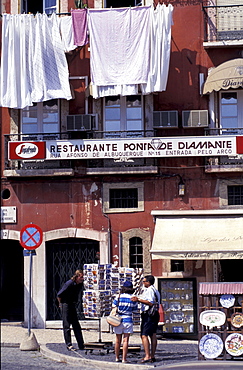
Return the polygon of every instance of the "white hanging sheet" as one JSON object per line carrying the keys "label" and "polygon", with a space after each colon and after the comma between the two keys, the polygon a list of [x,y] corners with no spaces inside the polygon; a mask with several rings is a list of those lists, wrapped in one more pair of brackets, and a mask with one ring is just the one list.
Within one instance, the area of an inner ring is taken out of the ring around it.
{"label": "white hanging sheet", "polygon": [[129,8],[91,9],[88,10],[88,23],[90,38],[90,50],[91,78],[92,84],[99,86],[135,84],[144,83],[147,81],[149,69],[149,45],[150,39],[149,35],[150,21],[151,16],[150,7],[131,7]]}
{"label": "white hanging sheet", "polygon": [[41,102],[53,99],[63,98],[68,100],[72,98],[70,88],[68,67],[60,34],[57,17],[54,13],[50,18],[45,14],[38,14],[34,16],[30,14],[16,14],[18,15],[3,14],[2,37],[1,78],[1,88],[0,105],[4,107],[15,108],[21,109],[27,106],[33,105],[33,102]]}
{"label": "white hanging sheet", "polygon": [[151,26],[151,30],[150,58],[150,65],[148,79],[147,83],[142,85],[141,88],[143,93],[146,94],[153,92],[165,91],[167,83],[169,67],[170,58],[171,42],[171,26],[173,25],[173,21],[172,17],[173,13],[173,7],[170,3],[169,6],[158,4],[156,8],[152,13],[151,19],[152,19]]}
{"label": "white hanging sheet", "polygon": [[[142,7],[123,9],[119,12],[119,21],[114,15],[120,8],[116,9],[100,10],[90,10],[88,13],[88,20],[90,36],[90,53],[92,94],[94,98],[116,95],[132,95],[137,94],[140,89],[143,94],[148,94],[153,92],[164,91],[167,83],[170,57],[171,39],[171,32],[173,7],[170,3],[168,6],[158,4],[155,11],[153,7]],[[138,26],[124,20],[134,9],[142,18],[146,12],[146,28],[141,22]],[[139,63],[143,64],[146,60],[146,64],[141,67],[144,73],[143,77],[146,81],[134,78],[139,71]],[[127,42],[127,36],[135,33],[138,39],[130,38],[130,42]],[[128,53],[128,51],[131,47],[135,49],[134,54]],[[142,50],[139,49],[140,42],[143,43]],[[140,25],[143,29],[144,33],[139,30]],[[136,51],[142,54],[135,55]],[[124,69],[127,73],[122,75]],[[147,12],[151,12],[149,17]],[[149,61],[145,58],[149,57]],[[112,83],[108,82],[112,79]]]}
{"label": "white hanging sheet", "polygon": [[73,30],[72,17],[67,15],[68,16],[65,16],[59,17],[58,22],[59,20],[59,28],[61,36],[61,37],[64,47],[65,52],[68,52],[73,50],[77,48],[77,45],[74,44],[74,35]]}

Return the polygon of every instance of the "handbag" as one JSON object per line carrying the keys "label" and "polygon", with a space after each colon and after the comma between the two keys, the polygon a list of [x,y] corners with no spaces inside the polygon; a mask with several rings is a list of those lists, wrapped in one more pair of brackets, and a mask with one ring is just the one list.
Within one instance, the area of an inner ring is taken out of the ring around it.
{"label": "handbag", "polygon": [[118,310],[120,294],[119,294],[117,306],[112,309],[109,315],[106,319],[108,323],[112,326],[116,327],[120,325],[121,323],[122,317],[119,315]]}

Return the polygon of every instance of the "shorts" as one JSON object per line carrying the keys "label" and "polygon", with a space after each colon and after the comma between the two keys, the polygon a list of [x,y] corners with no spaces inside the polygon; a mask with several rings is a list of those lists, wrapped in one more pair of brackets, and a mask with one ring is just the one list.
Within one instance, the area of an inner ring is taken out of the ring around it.
{"label": "shorts", "polygon": [[116,334],[131,333],[129,334],[133,333],[133,323],[122,322],[119,326],[115,327],[114,328],[114,333]]}
{"label": "shorts", "polygon": [[159,319],[159,313],[157,314],[152,318],[149,316],[147,312],[143,312],[141,316],[141,335],[150,336],[157,332]]}

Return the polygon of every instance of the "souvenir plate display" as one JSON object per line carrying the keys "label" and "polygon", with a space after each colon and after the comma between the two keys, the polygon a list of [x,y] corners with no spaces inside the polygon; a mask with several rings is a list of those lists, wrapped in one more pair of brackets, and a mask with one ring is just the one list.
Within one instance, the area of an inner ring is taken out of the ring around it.
{"label": "souvenir plate display", "polygon": [[223,346],[223,342],[219,336],[215,334],[211,333],[209,334],[207,334],[202,337],[199,343],[199,349],[201,353],[205,358],[209,359],[213,359],[217,357],[222,353],[224,345]]}
{"label": "souvenir plate display", "polygon": [[201,313],[199,319],[200,323],[205,326],[209,327],[211,330],[213,327],[217,327],[220,326],[224,324],[226,320],[226,316],[224,312],[217,310],[207,310],[202,312]]}
{"label": "souvenir plate display", "polygon": [[220,303],[223,307],[228,308],[233,306],[235,302],[235,297],[233,295],[229,294],[225,294],[220,297]]}
{"label": "souvenir plate display", "polygon": [[243,326],[243,314],[239,312],[232,314],[231,319],[231,323],[235,328],[239,328]]}
{"label": "souvenir plate display", "polygon": [[226,350],[230,355],[235,356],[239,356],[243,354],[243,335],[239,333],[232,333],[226,338],[225,342],[225,346]]}
{"label": "souvenir plate display", "polygon": [[160,280],[161,299],[161,303],[163,304],[165,315],[165,324],[163,329],[167,333],[193,333],[194,327],[194,321],[196,316],[194,313],[196,309],[193,299],[194,297],[194,293],[193,289],[196,288],[196,284],[195,279],[165,279]]}

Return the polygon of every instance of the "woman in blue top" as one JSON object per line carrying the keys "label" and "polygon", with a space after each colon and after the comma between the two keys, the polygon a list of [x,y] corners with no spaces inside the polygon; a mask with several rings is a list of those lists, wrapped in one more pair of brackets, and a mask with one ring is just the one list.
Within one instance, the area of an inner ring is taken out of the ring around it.
{"label": "woman in blue top", "polygon": [[122,338],[123,335],[123,344],[122,361],[123,363],[127,362],[127,358],[129,338],[130,334],[133,333],[133,324],[132,313],[138,310],[138,306],[137,302],[132,302],[131,297],[134,292],[133,286],[130,281],[126,281],[123,286],[121,292],[120,296],[116,297],[113,302],[113,307],[118,306],[118,312],[122,319],[121,323],[118,327],[114,327],[114,331],[116,335],[115,350],[116,358],[116,362],[120,361],[119,357]]}

